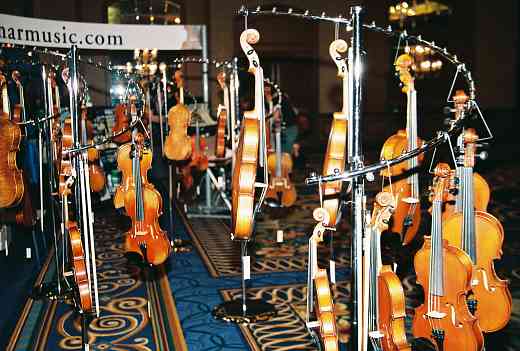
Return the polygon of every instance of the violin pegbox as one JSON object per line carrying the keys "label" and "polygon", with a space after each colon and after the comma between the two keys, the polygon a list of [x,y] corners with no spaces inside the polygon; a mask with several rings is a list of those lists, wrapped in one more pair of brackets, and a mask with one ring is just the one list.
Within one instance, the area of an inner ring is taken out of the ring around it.
{"label": "violin pegbox", "polygon": [[343,78],[347,73],[347,63],[345,58],[340,54],[345,54],[348,49],[348,45],[346,41],[342,39],[335,39],[329,46],[329,52],[330,56],[336,65],[338,69],[338,77]]}
{"label": "violin pegbox", "polygon": [[258,43],[260,39],[260,33],[255,29],[247,29],[241,33],[240,40],[241,47],[243,51],[248,59],[249,63],[249,72],[255,74],[256,69],[260,67],[260,61],[258,55],[252,46]]}
{"label": "violin pegbox", "polygon": [[402,90],[403,93],[407,93],[409,89],[410,90],[414,90],[414,79],[411,73],[411,69],[414,64],[413,58],[408,54],[401,54],[396,60],[394,65],[397,72],[400,80],[403,85]]}

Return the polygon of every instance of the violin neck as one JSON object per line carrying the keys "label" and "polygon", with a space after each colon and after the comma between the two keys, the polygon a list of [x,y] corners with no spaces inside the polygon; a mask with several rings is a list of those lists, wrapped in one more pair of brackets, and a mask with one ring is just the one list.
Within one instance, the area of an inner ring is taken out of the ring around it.
{"label": "violin neck", "polygon": [[281,127],[280,122],[276,122],[278,123],[275,130],[275,140],[276,146],[275,144],[276,158],[276,177],[281,177],[282,175],[282,158]]}
{"label": "violin neck", "polygon": [[475,223],[474,195],[473,174],[473,167],[461,167],[462,176],[461,181],[462,205],[463,220],[462,231],[462,248],[470,257],[475,264],[476,260],[476,246]]}
{"label": "violin neck", "polygon": [[134,141],[133,169],[133,173],[135,188],[136,200],[135,198],[136,208],[136,221],[144,221],[144,205],[142,184],[140,164],[140,159],[139,154],[137,151],[137,145]]}
{"label": "violin neck", "polygon": [[10,119],[10,105],[8,93],[7,88],[7,82],[2,88],[2,103],[3,113],[6,114]]}
{"label": "violin neck", "polygon": [[370,276],[369,278],[370,282],[369,289],[369,299],[368,322],[369,332],[374,332],[379,330],[379,313],[378,306],[379,308],[378,295],[378,277],[381,266],[380,234],[377,229],[369,225],[368,230],[370,236],[369,243],[370,246],[369,251],[370,258],[369,259],[370,264],[369,271]]}
{"label": "violin neck", "polygon": [[184,88],[181,86],[179,89],[179,102],[180,104],[184,104]]}
{"label": "violin neck", "polygon": [[[417,140],[418,136],[417,129],[417,97],[416,92],[411,86],[407,92],[407,134],[408,150],[415,150],[418,146]],[[411,196],[415,198],[419,198],[419,194],[418,173],[413,171],[413,174],[409,176],[408,181],[411,186],[412,192]],[[418,165],[418,157],[414,157],[408,160],[408,169],[415,169]]]}
{"label": "violin neck", "polygon": [[342,113],[344,116],[348,116],[349,108],[350,104],[349,97],[350,99],[349,92],[349,74],[350,76],[349,70],[345,71],[343,76],[342,79],[342,94],[343,104]]}
{"label": "violin neck", "polygon": [[432,225],[431,240],[430,261],[429,284],[429,295],[444,296],[444,268],[443,249],[442,226],[442,201],[434,200],[432,208]]}

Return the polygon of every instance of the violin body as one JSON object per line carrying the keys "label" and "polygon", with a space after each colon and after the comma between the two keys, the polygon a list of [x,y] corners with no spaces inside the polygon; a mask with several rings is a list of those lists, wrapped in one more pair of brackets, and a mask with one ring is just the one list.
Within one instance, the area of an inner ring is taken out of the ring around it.
{"label": "violin body", "polygon": [[254,201],[255,199],[255,184],[258,160],[259,138],[260,128],[258,119],[255,111],[246,111],[243,121],[238,146],[236,153],[236,159],[232,181],[232,233],[233,239],[243,240],[248,239],[252,232],[253,228]]}
{"label": "violin body", "polygon": [[216,157],[221,158],[225,156],[225,136],[227,116],[227,112],[226,108],[221,108],[218,117],[217,129],[216,138],[216,146],[215,153]]}
{"label": "violin body", "polygon": [[[118,168],[122,173],[121,183],[116,190],[114,197],[114,207],[117,209],[125,207],[125,194],[130,186],[133,182],[132,169],[132,158],[130,154],[132,146],[129,142],[119,147],[117,155],[117,160]],[[147,171],[151,168],[152,160],[152,152],[144,152],[140,160],[141,164],[140,170],[145,186],[153,186],[148,182],[147,175]]]}
{"label": "violin body", "polygon": [[403,288],[400,280],[389,265],[383,265],[379,272],[378,278],[379,326],[383,333],[382,344],[384,351],[412,351],[411,347],[407,340],[406,335],[405,321],[406,315],[405,309],[406,307]]}
{"label": "violin body", "polygon": [[96,192],[100,192],[105,186],[105,174],[102,168],[97,164],[90,164],[89,167],[89,171],[90,183],[91,191]]}
{"label": "violin body", "polygon": [[270,180],[266,196],[266,198],[276,199],[276,200],[280,199],[281,205],[284,207],[290,207],[296,202],[297,196],[296,190],[290,179],[290,173],[292,172],[293,164],[292,159],[290,154],[286,153],[281,153],[281,176],[276,176],[277,158],[277,153],[270,153],[267,162],[270,176]]}
{"label": "violin body", "polygon": [[18,169],[16,160],[20,145],[21,137],[21,132],[20,127],[9,119],[7,114],[3,114],[0,118],[0,200],[0,208],[8,208],[18,205],[22,200],[24,192],[24,185],[22,171]]}
{"label": "violin body", "polygon": [[[477,260],[474,264],[474,268],[472,272],[472,291],[477,301],[476,316],[483,331],[488,332],[493,332],[502,329],[510,320],[512,309],[512,298],[508,286],[508,282],[499,278],[495,271],[493,261],[501,258],[504,233],[501,223],[493,216],[487,212],[475,211],[475,233],[477,244]],[[443,222],[443,229],[445,233],[445,237],[451,245],[458,247],[462,247],[462,236],[463,214],[459,212],[452,215]]]}
{"label": "violin body", "polygon": [[152,186],[148,186],[143,182],[142,194],[144,207],[144,220],[141,222],[136,219],[136,189],[133,182],[125,193],[124,204],[127,214],[132,220],[132,228],[126,233],[125,240],[125,251],[135,253],[142,257],[148,263],[152,265],[160,265],[168,258],[171,248],[166,232],[159,227],[158,218],[162,213],[162,198],[158,191]]}
{"label": "violin body", "polygon": [[[115,122],[112,128],[113,135],[121,131],[129,127],[129,120],[125,112],[126,110],[126,106],[122,104],[119,104],[114,108]],[[125,132],[120,135],[111,139],[118,144],[123,144],[129,142],[131,139],[131,134],[130,130],[126,130]]]}
{"label": "violin body", "polygon": [[[469,351],[481,351],[483,344],[483,336],[477,320],[469,311],[466,301],[466,294],[470,287],[470,282],[472,275],[472,266],[470,257],[461,250],[448,244],[447,240],[443,240],[444,272],[444,296],[439,297],[439,302],[436,310],[445,314],[444,318],[437,319],[435,322],[445,333],[443,350],[448,351],[464,350]],[[431,242],[430,237],[426,237],[423,246],[417,253],[414,260],[414,265],[417,277],[417,283],[421,285],[426,292],[429,288],[429,277]],[[415,337],[423,337],[429,339],[435,344],[435,340],[432,336],[432,327],[429,320],[425,316],[429,313],[426,302],[415,309],[415,313],[411,328]]]}
{"label": "violin body", "polygon": [[[404,175],[408,169],[407,164],[403,162],[390,167],[390,172],[387,168],[382,170],[381,175],[385,177],[393,177],[392,186],[388,185],[383,188],[383,191],[389,192],[393,192],[398,200],[392,220],[389,227],[389,231],[400,234],[404,245],[410,243],[415,236],[419,228],[421,219],[421,207],[405,200],[412,197],[412,187],[407,178],[396,180],[393,178]],[[408,144],[406,130],[399,130],[398,132],[387,139],[384,144],[381,153],[381,159],[392,159],[398,157],[408,151]],[[424,158],[423,153],[417,158],[420,164]],[[421,146],[423,141],[418,138],[416,143]]]}
{"label": "violin body", "polygon": [[81,307],[84,312],[88,312],[92,310],[92,300],[91,289],[88,278],[84,251],[80,233],[76,223],[72,222],[67,223],[69,236],[72,265],[73,273],[77,288],[77,290]]}
{"label": "violin body", "polygon": [[[336,172],[343,172],[345,168],[346,156],[346,150],[348,126],[347,116],[338,112],[334,114],[329,137],[323,167],[323,175],[332,174]],[[336,223],[340,201],[339,197],[342,186],[342,182],[338,181],[323,184],[323,193],[324,197],[323,206],[328,212],[330,217],[330,221],[329,225],[335,225]]]}
{"label": "violin body", "polygon": [[186,160],[192,155],[192,143],[189,136],[187,134],[187,130],[190,118],[190,112],[184,104],[177,104],[169,110],[168,115],[169,135],[165,138],[164,147],[164,152],[166,157],[171,160],[178,161]]}
{"label": "violin body", "polygon": [[315,306],[316,317],[320,324],[320,338],[323,345],[323,351],[335,351],[339,350],[338,343],[338,335],[336,325],[336,317],[334,309],[334,305],[326,269],[318,269],[315,275],[314,282],[316,293],[316,301]]}

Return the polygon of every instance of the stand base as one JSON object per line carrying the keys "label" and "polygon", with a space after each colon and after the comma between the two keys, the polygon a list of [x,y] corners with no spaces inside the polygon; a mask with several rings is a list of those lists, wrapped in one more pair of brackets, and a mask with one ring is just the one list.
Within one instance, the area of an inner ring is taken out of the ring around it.
{"label": "stand base", "polygon": [[73,300],[73,291],[63,279],[60,283],[61,285],[61,291],[58,291],[58,286],[57,282],[42,283],[42,284],[34,288],[31,294],[31,297],[36,300],[45,299],[52,300],[56,300],[61,302],[69,300]]}
{"label": "stand base", "polygon": [[214,307],[212,314],[215,319],[222,320],[226,322],[240,324],[246,324],[259,322],[268,320],[276,315],[276,311],[273,305],[262,300],[258,299],[252,299],[246,300],[246,312],[243,311],[243,301],[239,299],[237,300],[228,301]]}
{"label": "stand base", "polygon": [[191,242],[178,238],[171,241],[172,249],[173,253],[184,253],[191,252],[192,250]]}

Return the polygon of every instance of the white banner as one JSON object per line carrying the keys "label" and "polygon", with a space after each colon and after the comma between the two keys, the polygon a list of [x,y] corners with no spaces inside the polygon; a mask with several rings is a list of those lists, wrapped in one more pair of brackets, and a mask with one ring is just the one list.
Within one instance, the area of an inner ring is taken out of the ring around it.
{"label": "white banner", "polygon": [[164,50],[202,50],[201,31],[203,26],[199,25],[120,25],[46,20],[0,14],[0,42],[20,45],[54,47],[69,48],[74,44],[83,49],[126,50],[133,50],[137,48],[144,48]]}

